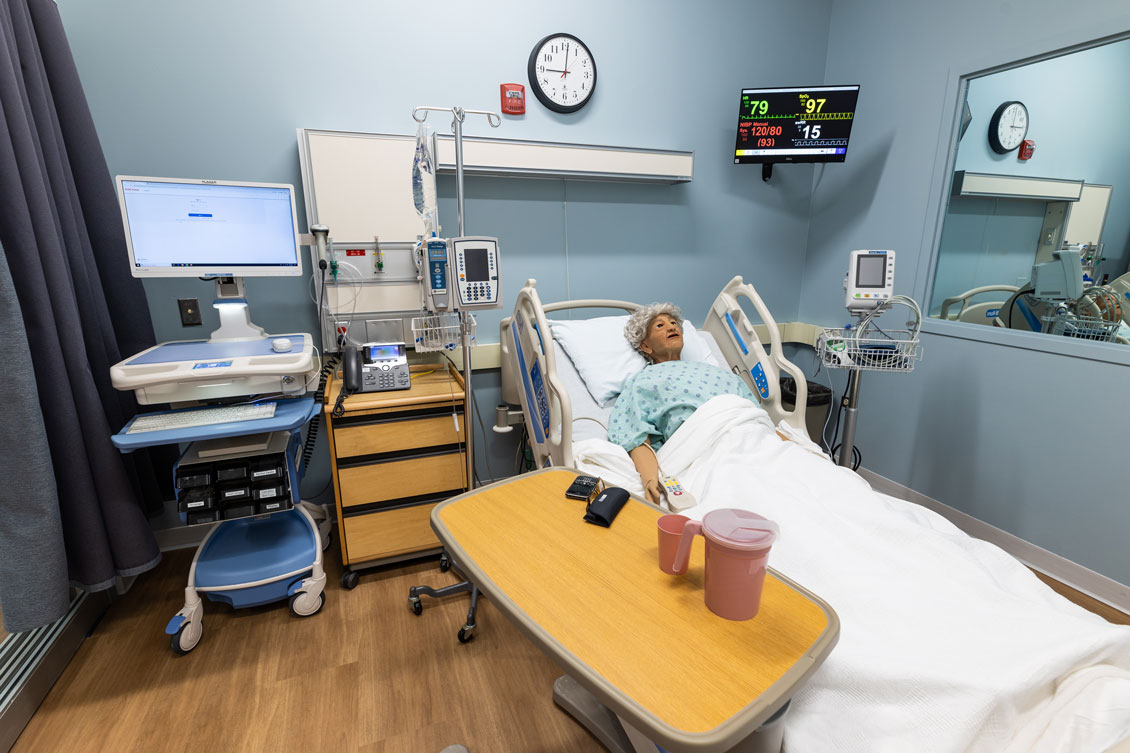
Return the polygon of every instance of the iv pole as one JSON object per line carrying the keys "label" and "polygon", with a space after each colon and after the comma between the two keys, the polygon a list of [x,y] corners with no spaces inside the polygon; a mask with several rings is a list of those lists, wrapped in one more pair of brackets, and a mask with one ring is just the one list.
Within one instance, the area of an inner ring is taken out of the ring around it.
{"label": "iv pole", "polygon": [[[459,107],[441,107],[419,106],[413,109],[412,116],[417,123],[425,122],[428,111],[449,112],[453,115],[452,128],[454,135],[456,162],[456,183],[458,226],[458,236],[465,236],[464,222],[463,153],[462,124],[467,114],[486,115],[489,126],[496,129],[502,122],[499,114],[489,111],[466,109]],[[465,435],[467,479],[468,489],[474,489],[474,413],[475,409],[471,376],[471,357],[470,336],[466,311],[459,310],[462,341],[464,386],[466,397],[464,437]]]}

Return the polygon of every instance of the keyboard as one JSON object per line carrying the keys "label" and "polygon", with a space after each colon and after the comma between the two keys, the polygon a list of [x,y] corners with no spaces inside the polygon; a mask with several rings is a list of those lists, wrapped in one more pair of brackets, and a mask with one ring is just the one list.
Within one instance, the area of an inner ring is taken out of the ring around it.
{"label": "keyboard", "polygon": [[168,413],[142,415],[137,417],[126,432],[128,434],[189,428],[227,423],[270,418],[275,414],[276,403],[268,402],[257,404],[246,404],[197,409]]}

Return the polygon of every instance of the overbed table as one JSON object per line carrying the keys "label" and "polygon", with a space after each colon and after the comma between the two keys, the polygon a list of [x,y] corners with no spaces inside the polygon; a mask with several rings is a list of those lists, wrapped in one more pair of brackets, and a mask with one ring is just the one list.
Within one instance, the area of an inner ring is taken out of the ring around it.
{"label": "overbed table", "polygon": [[431,525],[458,566],[520,629],[569,673],[555,683],[555,699],[613,751],[656,751],[656,744],[676,753],[768,750],[766,736],[780,737],[779,711],[830,652],[838,639],[839,621],[833,609],[819,597],[769,568],[758,617],[738,623],[710,613],[703,600],[704,544],[697,536],[687,575],[669,576],[658,570],[656,519],[664,511],[642,500],[630,499],[609,529],[583,523],[584,503],[563,496],[577,472],[566,469],[545,469],[483,487],[440,503],[431,513]]}

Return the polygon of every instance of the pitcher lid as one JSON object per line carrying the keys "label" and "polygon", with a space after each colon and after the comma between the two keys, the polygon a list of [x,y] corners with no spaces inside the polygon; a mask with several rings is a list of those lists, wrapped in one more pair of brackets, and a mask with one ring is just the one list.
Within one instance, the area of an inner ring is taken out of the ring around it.
{"label": "pitcher lid", "polygon": [[742,509],[725,508],[709,512],[702,519],[703,532],[712,539],[724,545],[743,550],[756,550],[766,548],[773,544],[778,534],[779,529],[776,523],[754,513]]}

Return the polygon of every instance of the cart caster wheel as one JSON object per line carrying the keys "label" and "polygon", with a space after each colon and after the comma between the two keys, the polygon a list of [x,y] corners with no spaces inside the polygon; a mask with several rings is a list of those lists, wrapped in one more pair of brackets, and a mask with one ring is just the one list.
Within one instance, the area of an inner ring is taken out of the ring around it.
{"label": "cart caster wheel", "polygon": [[451,567],[451,561],[447,554],[441,554],[439,561],[440,572],[447,572]]}
{"label": "cart caster wheel", "polygon": [[327,550],[330,546],[332,539],[332,532],[327,532],[326,535],[321,537],[321,548],[323,552]]}
{"label": "cart caster wheel", "polygon": [[289,606],[292,613],[298,617],[306,617],[311,616],[320,611],[325,601],[325,593],[319,593],[316,600],[310,597],[310,595],[303,591],[299,591],[291,596],[289,600]]}
{"label": "cart caster wheel", "polygon": [[185,622],[171,637],[170,642],[170,646],[173,652],[179,656],[186,655],[197,646],[202,636],[202,628],[197,626],[191,622]]}
{"label": "cart caster wheel", "polygon": [[458,631],[458,638],[459,642],[465,644],[473,640],[474,636],[473,632],[474,626],[465,626]]}
{"label": "cart caster wheel", "polygon": [[409,602],[410,608],[414,615],[418,616],[422,614],[422,603],[419,597],[413,596],[409,597]]}
{"label": "cart caster wheel", "polygon": [[359,583],[359,574],[354,571],[345,571],[341,577],[341,584],[344,589],[351,590],[355,588]]}

